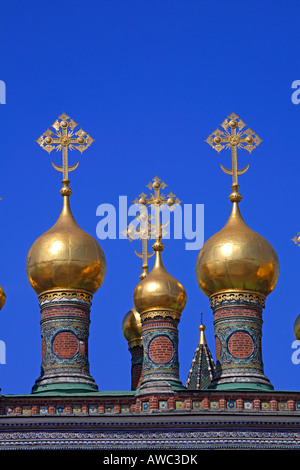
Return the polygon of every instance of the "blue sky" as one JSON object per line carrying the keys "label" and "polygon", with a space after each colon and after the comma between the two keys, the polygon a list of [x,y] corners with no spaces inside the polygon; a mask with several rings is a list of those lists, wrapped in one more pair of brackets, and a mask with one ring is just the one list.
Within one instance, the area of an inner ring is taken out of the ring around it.
{"label": "blue sky", "polygon": [[[184,204],[205,204],[204,235],[206,240],[224,226],[232,207],[229,199],[231,179],[220,170],[220,163],[230,168],[230,152],[224,150],[219,156],[204,140],[232,112],[238,114],[264,141],[250,156],[247,151],[240,151],[239,164],[241,168],[250,163],[250,169],[239,181],[243,200],[240,205],[245,222],[270,241],[276,250],[280,261],[280,276],[275,290],[267,299],[263,317],[263,357],[266,373],[276,390],[299,390],[300,366],[292,363],[293,324],[300,311],[299,291],[299,269],[300,249],[290,240],[300,231],[299,208],[299,156],[300,106],[292,103],[292,81],[300,79],[299,42],[300,3],[295,1],[232,2],[193,0],[115,0],[44,2],[7,0],[0,5],[0,79],[6,83],[6,104],[0,106],[1,137],[0,176],[1,215],[0,282],[7,295],[7,302],[0,314],[0,339],[6,342],[6,365],[0,365],[0,385],[3,394],[28,393],[41,372],[40,314],[37,297],[28,282],[26,274],[26,256],[34,240],[54,224],[61,210],[60,175],[52,168],[51,160],[60,165],[59,154],[48,156],[35,141],[64,110],[96,140],[84,154],[72,154],[70,163],[80,160],[79,168],[71,176],[71,205],[74,216],[81,227],[96,238],[97,207],[104,202],[118,206],[119,196],[126,195],[130,203],[157,174]],[[133,250],[142,248],[137,241],[99,239],[107,260],[107,274],[103,284],[95,296],[91,313],[89,356],[92,374],[101,390],[128,390],[130,386],[130,355],[121,329],[122,319],[133,304],[132,295],[142,267]],[[204,312],[207,340],[215,357],[213,317],[208,300],[198,287],[195,275],[196,250],[185,250],[185,240],[166,240],[163,256],[165,268],[185,286],[188,300],[179,325],[180,378],[185,383],[199,335],[200,310]]]}

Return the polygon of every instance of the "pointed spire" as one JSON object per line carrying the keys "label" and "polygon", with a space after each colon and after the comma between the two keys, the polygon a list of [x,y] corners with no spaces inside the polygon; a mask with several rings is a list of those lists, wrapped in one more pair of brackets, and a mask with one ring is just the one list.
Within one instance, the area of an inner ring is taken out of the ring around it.
{"label": "pointed spire", "polygon": [[201,323],[199,327],[200,332],[200,336],[198,345],[195,351],[191,366],[186,384],[186,388],[191,390],[208,389],[214,377],[215,369],[215,365],[211,353],[207,344],[204,332],[206,328],[202,321],[202,311],[201,314]]}
{"label": "pointed spire", "polygon": [[201,323],[199,327],[200,332],[199,345],[204,345],[206,344],[206,340],[204,332],[206,328],[203,323],[202,316],[203,316],[203,312],[201,310],[200,316],[201,314]]}

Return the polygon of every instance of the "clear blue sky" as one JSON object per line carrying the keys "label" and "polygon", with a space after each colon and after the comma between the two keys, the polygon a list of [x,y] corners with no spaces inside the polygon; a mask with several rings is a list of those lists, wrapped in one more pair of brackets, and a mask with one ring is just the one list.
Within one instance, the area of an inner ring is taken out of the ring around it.
{"label": "clear blue sky", "polygon": [[[247,224],[270,241],[278,253],[281,270],[277,287],[267,300],[263,318],[263,356],[265,372],[277,390],[300,390],[300,366],[292,363],[293,323],[300,312],[299,287],[300,248],[290,240],[300,231],[299,208],[299,164],[300,106],[292,103],[292,82],[300,78],[299,41],[300,4],[296,1],[253,1],[153,0],[37,1],[7,0],[0,5],[0,79],[7,84],[7,104],[0,106],[1,136],[0,174],[1,217],[0,282],[7,295],[7,302],[0,314],[0,339],[6,342],[6,365],[0,365],[0,385],[3,394],[28,393],[41,372],[40,314],[37,297],[27,281],[25,266],[27,253],[34,240],[54,224],[61,210],[60,175],[52,168],[51,159],[60,164],[59,154],[49,156],[35,141],[64,110],[96,140],[82,156],[72,154],[72,164],[80,156],[80,166],[71,176],[71,205],[76,220],[83,229],[96,237],[97,207],[103,203],[118,204],[119,195],[126,195],[131,202],[154,176],[159,175],[184,203],[205,205],[205,240],[223,227],[230,213],[230,178],[220,170],[220,162],[230,167],[230,153],[223,151],[219,156],[204,140],[232,112],[238,114],[264,141],[250,156],[245,150],[240,155],[240,166],[250,165],[249,171],[240,178],[241,212]],[[104,283],[95,296],[91,314],[89,354],[92,374],[101,390],[128,390],[130,386],[130,356],[121,328],[123,316],[132,306],[132,296],[142,266],[133,249],[142,249],[138,243],[107,239],[100,242],[107,260],[107,273]],[[195,265],[198,251],[185,251],[185,240],[170,240],[165,242],[164,263],[169,272],[185,286],[188,300],[179,325],[180,378],[185,383],[199,334],[200,311],[203,310],[208,342],[215,357],[213,317],[208,300],[198,287],[195,276]]]}

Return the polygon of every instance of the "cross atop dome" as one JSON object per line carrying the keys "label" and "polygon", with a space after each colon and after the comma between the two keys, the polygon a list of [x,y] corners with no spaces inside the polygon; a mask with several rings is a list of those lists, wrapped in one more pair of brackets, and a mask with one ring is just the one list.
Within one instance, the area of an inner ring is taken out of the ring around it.
{"label": "cross atop dome", "polygon": [[176,205],[180,204],[181,201],[171,192],[166,196],[161,192],[161,189],[165,189],[167,185],[161,179],[156,176],[153,180],[148,183],[147,187],[154,190],[154,194],[150,193],[147,198],[145,193],[142,192],[139,197],[134,200],[134,204],[140,204],[141,206],[152,205],[154,206],[155,216],[154,214],[155,223],[150,228],[156,239],[153,249],[156,251],[161,251],[164,247],[161,240],[163,234],[162,230],[164,227],[161,223],[161,219],[160,214],[163,207],[167,205],[171,211]]}
{"label": "cross atop dome", "polygon": [[237,153],[237,148],[247,150],[250,154],[262,141],[258,135],[250,128],[243,130],[246,125],[234,112],[225,119],[221,125],[223,131],[218,128],[205,140],[210,145],[219,153],[221,150],[230,148],[232,156],[232,169],[227,169],[221,163],[220,165],[222,170],[227,174],[232,176],[232,185],[233,193],[229,199],[239,202],[242,198],[238,193],[238,176],[243,174],[249,169],[249,164],[244,168],[238,170]]}
{"label": "cross atop dome", "polygon": [[55,149],[57,152],[62,150],[62,166],[58,166],[52,162],[53,167],[59,172],[63,173],[63,182],[68,182],[68,173],[75,170],[78,167],[79,161],[73,165],[69,166],[68,161],[68,148],[71,152],[74,149],[78,150],[81,154],[89,147],[94,140],[81,128],[76,133],[74,130],[78,124],[67,115],[64,112],[52,125],[56,132],[48,129],[40,136],[37,142],[40,146],[50,154]]}

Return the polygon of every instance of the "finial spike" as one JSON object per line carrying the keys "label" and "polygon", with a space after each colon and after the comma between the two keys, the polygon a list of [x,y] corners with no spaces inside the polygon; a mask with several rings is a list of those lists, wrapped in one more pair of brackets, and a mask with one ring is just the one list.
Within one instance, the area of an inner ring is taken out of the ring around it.
{"label": "finial spike", "polygon": [[201,318],[201,323],[199,327],[200,333],[199,341],[199,345],[204,345],[206,344],[206,340],[204,332],[206,328],[204,324],[203,323],[203,313],[201,310],[200,314]]}

